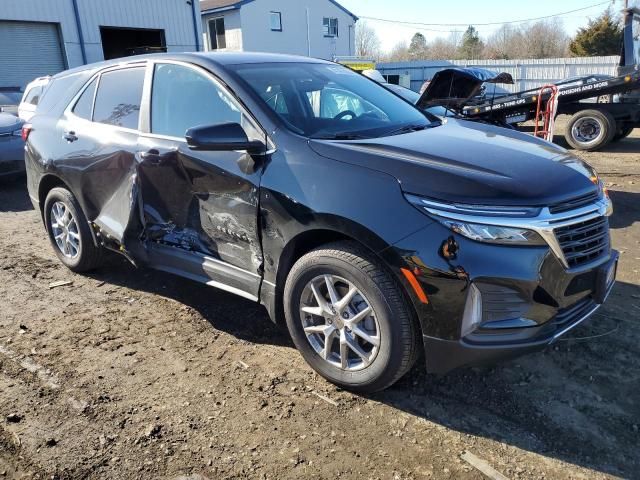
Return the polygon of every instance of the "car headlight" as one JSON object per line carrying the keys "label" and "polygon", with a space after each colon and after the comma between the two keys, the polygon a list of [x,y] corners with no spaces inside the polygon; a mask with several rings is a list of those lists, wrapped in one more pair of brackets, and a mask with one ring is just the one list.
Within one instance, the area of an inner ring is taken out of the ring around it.
{"label": "car headlight", "polygon": [[[520,227],[493,225],[482,223],[482,217],[525,218],[536,217],[541,210],[535,207],[486,206],[453,204],[446,204],[412,195],[405,195],[408,201],[454,232],[473,240],[488,243],[514,245],[547,245],[544,239],[535,231]],[[478,216],[478,221],[468,221],[469,216]],[[461,220],[458,216],[464,216],[466,220]]]}
{"label": "car headlight", "polygon": [[534,231],[521,228],[507,227],[469,223],[443,218],[434,217],[435,219],[455,232],[473,240],[484,242],[500,244],[529,245],[546,245],[546,242]]}

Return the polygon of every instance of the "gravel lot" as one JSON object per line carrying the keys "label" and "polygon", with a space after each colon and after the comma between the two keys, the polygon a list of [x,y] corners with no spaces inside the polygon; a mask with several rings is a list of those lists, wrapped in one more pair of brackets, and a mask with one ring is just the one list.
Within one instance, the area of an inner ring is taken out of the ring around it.
{"label": "gravel lot", "polygon": [[[611,223],[614,246],[622,252],[617,284],[607,304],[592,319],[549,350],[494,367],[464,369],[441,378],[425,375],[421,364],[390,390],[366,398],[341,391],[314,374],[293,348],[286,334],[271,324],[262,308],[232,295],[166,274],[136,269],[119,258],[89,276],[73,275],[58,262],[45,236],[39,216],[30,206],[23,180],[0,184],[0,478],[178,479],[261,478],[381,479],[484,478],[480,472],[460,457],[469,451],[509,478],[640,478],[640,128],[629,138],[601,152],[581,155],[598,169],[610,188],[616,211]],[[73,284],[49,289],[55,281],[69,281]]]}

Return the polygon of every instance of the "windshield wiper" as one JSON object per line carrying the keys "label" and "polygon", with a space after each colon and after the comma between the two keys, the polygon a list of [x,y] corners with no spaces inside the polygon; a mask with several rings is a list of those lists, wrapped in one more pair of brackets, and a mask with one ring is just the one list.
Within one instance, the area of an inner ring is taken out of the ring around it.
{"label": "windshield wiper", "polygon": [[347,132],[337,132],[339,133],[324,134],[316,136],[310,137],[314,139],[337,140],[356,140],[369,138],[371,137],[365,135]]}
{"label": "windshield wiper", "polygon": [[425,124],[409,124],[386,133],[387,136],[396,135],[413,132],[423,130],[431,125]]}

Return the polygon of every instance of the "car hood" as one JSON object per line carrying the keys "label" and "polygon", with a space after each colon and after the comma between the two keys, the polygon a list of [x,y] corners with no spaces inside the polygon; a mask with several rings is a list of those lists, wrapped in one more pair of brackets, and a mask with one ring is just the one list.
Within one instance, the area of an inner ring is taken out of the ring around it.
{"label": "car hood", "polygon": [[505,72],[497,73],[488,70],[477,68],[448,68],[440,71],[436,73],[416,103],[419,108],[424,109],[434,105],[439,105],[460,108],[466,104],[470,99],[479,93],[483,83],[489,83],[514,84],[511,74]]}
{"label": "car hood", "polygon": [[519,132],[474,122],[451,119],[444,125],[412,133],[366,140],[344,141],[310,140],[310,147],[318,154],[339,161],[358,165],[390,174],[399,181],[404,192],[450,202],[492,205],[546,206],[593,192],[597,189],[592,180],[594,173],[590,167],[558,146]]}
{"label": "car hood", "polygon": [[7,113],[0,113],[0,135],[4,134],[11,133],[16,130],[21,129],[23,122],[17,116]]}

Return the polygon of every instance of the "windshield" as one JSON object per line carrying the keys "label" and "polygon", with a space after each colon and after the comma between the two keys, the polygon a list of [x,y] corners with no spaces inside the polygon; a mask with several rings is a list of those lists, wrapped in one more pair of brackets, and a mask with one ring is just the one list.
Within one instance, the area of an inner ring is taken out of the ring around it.
{"label": "windshield", "polygon": [[416,104],[420,97],[420,94],[409,89],[398,85],[392,84],[385,84],[384,86],[395,93],[411,103]]}
{"label": "windshield", "polygon": [[294,132],[313,138],[371,138],[421,129],[438,124],[431,121],[421,112],[376,83],[341,65],[305,63],[282,63],[278,64],[245,64],[230,66]]}

